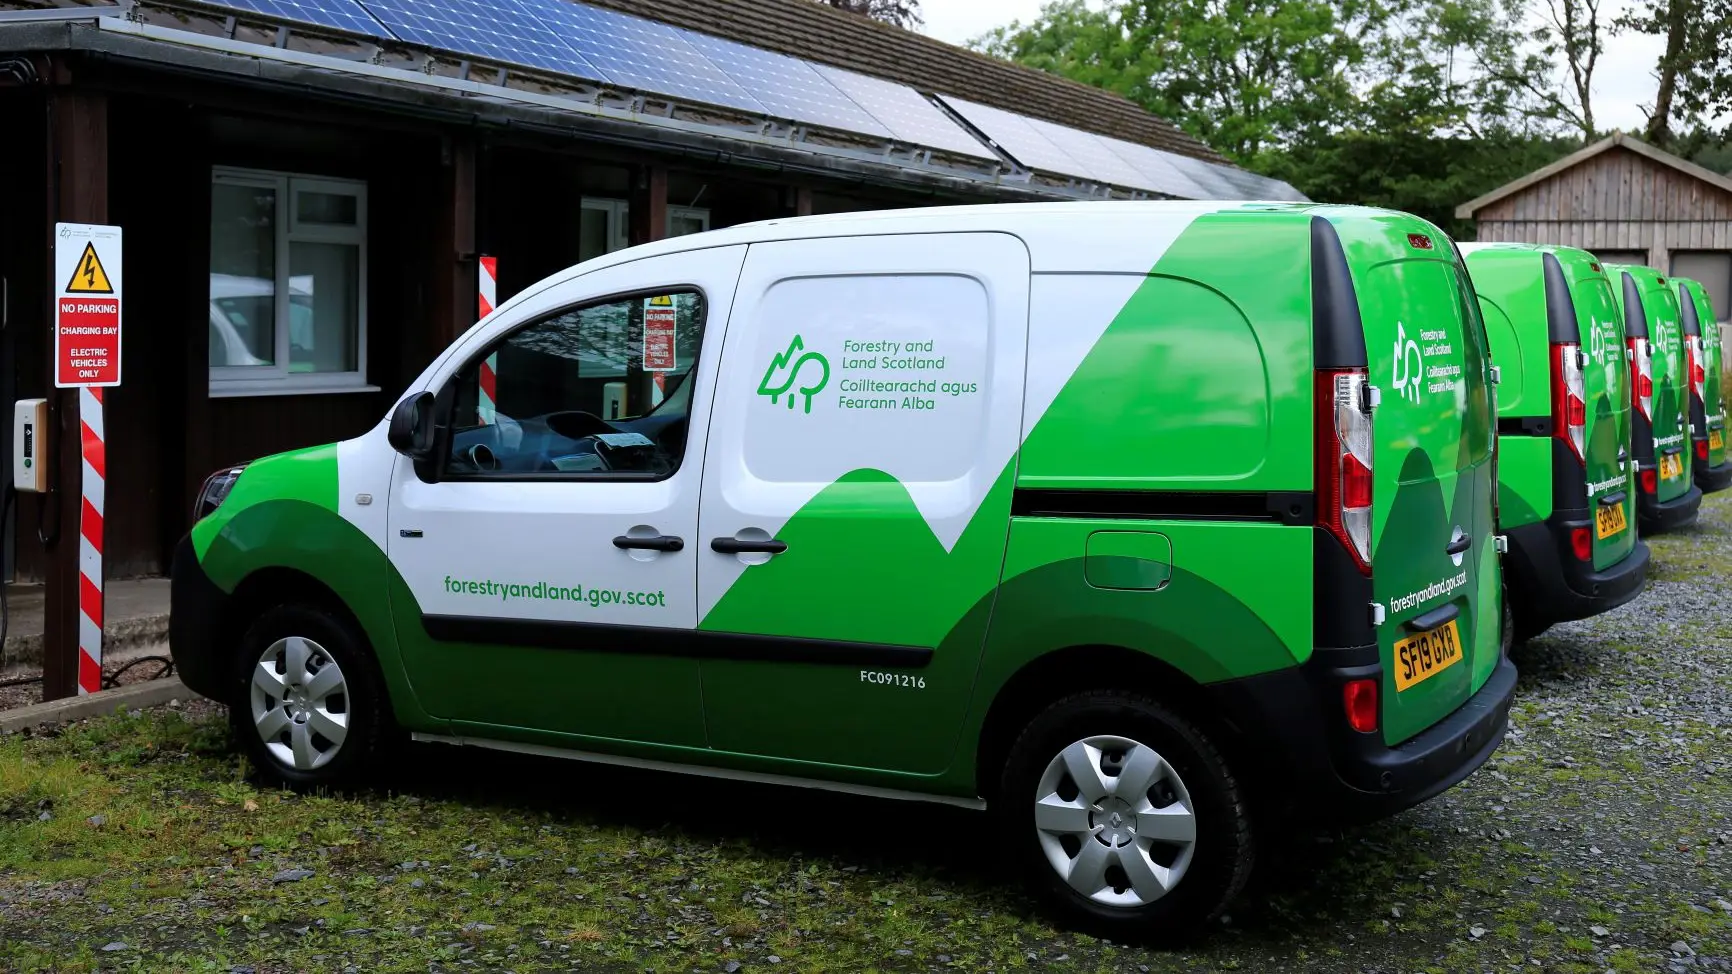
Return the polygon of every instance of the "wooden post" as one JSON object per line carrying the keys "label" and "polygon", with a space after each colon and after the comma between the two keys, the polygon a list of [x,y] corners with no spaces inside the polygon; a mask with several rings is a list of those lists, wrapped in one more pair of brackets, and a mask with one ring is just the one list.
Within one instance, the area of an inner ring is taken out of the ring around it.
{"label": "wooden post", "polygon": [[[44,365],[55,439],[49,515],[52,533],[45,550],[44,700],[76,695],[79,658],[80,582],[79,562],[82,509],[82,441],[78,389],[54,389],[54,341],[50,340]],[[48,183],[51,188],[46,240],[51,253],[56,222],[103,224],[108,223],[108,103],[105,94],[74,89],[61,85],[48,95],[49,117]],[[47,281],[46,321],[51,329],[56,319],[54,305],[61,281]]]}
{"label": "wooden post", "polygon": [[634,170],[629,207],[630,214],[629,243],[634,246],[663,239],[667,236],[668,212],[668,176],[666,168],[658,165],[645,165]]}
{"label": "wooden post", "polygon": [[441,194],[435,260],[435,305],[431,310],[428,360],[436,356],[475,322],[477,275],[476,251],[477,147],[473,138],[458,135],[443,143],[441,151]]}

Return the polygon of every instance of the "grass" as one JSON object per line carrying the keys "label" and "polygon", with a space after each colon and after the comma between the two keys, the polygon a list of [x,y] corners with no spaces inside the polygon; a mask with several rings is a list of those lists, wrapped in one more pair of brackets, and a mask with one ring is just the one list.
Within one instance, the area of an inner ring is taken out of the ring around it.
{"label": "grass", "polygon": [[[347,795],[300,795],[256,787],[218,715],[162,710],[83,723],[52,737],[0,737],[0,969],[23,971],[439,970],[724,971],[909,971],[1524,970],[1558,972],[1663,971],[1675,940],[1704,957],[1732,957],[1732,863],[1732,726],[1676,713],[1588,709],[1609,694],[1654,708],[1675,688],[1726,679],[1732,642],[1714,628],[1678,632],[1724,665],[1713,674],[1678,667],[1672,646],[1604,641],[1591,650],[1546,644],[1524,656],[1523,696],[1512,717],[1515,734],[1487,768],[1428,804],[1374,826],[1272,841],[1259,882],[1225,921],[1180,947],[1159,951],[1114,944],[1053,927],[1002,875],[980,818],[968,812],[577,765],[430,745],[417,748],[376,790]],[[1657,560],[1696,552],[1702,537],[1654,540]],[[1705,566],[1732,573],[1727,551],[1702,551]],[[1716,497],[1711,508],[1724,520],[1732,504]]]}

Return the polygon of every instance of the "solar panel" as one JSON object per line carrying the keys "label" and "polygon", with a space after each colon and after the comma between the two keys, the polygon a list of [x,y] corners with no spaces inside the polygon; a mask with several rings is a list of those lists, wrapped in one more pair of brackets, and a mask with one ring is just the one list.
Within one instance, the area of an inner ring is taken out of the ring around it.
{"label": "solar panel", "polygon": [[1188,178],[1172,160],[1172,154],[1140,144],[1101,136],[1103,144],[1111,151],[1140,172],[1145,177],[1140,187],[1181,199],[1209,199],[1211,194],[1194,181]]}
{"label": "solar panel", "polygon": [[1040,119],[1030,118],[1027,122],[1057,147],[1084,167],[1089,175],[1100,182],[1121,186],[1158,191],[1158,187],[1147,185],[1150,181],[1137,169],[1126,162],[1110,150],[1102,138],[1092,133],[1060,125]]}
{"label": "solar panel", "polygon": [[1243,191],[1226,177],[1223,168],[1192,157],[1173,154],[1169,158],[1189,178],[1210,194],[1204,198],[1220,200],[1231,200],[1243,198]]}
{"label": "solar panel", "polygon": [[776,117],[851,132],[891,138],[891,132],[821,75],[809,63],[781,54],[759,49],[714,36],[673,28],[693,48],[726,74]]}
{"label": "solar panel", "polygon": [[996,157],[974,137],[958,126],[922,95],[910,87],[822,64],[812,66],[845,94],[887,128],[897,140],[971,157],[996,161]]}
{"label": "solar panel", "polygon": [[1082,163],[1057,146],[1033,126],[1032,120],[1014,113],[947,95],[939,95],[942,101],[1026,168],[1090,179],[1096,178]]}
{"label": "solar panel", "polygon": [[530,11],[522,0],[364,0],[363,5],[374,17],[401,40],[443,50],[575,76],[592,81],[608,81],[601,72],[586,62]]}
{"label": "solar panel", "polygon": [[765,108],[681,36],[682,32],[668,25],[565,0],[523,0],[528,9],[584,60],[602,72],[608,81],[620,86],[763,114]]}
{"label": "solar panel", "polygon": [[318,25],[375,37],[386,37],[389,33],[355,0],[218,0],[218,5],[239,10],[249,11],[285,20]]}

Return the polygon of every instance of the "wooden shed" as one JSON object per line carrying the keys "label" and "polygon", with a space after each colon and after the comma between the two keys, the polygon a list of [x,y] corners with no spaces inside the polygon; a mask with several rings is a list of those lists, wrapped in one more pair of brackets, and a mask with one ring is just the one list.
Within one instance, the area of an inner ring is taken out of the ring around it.
{"label": "wooden shed", "polygon": [[1480,241],[1549,243],[1581,247],[1610,262],[1646,264],[1670,274],[1698,279],[1708,288],[1719,318],[1732,320],[1732,180],[1619,132],[1602,140],[1457,208],[1457,217],[1475,220]]}

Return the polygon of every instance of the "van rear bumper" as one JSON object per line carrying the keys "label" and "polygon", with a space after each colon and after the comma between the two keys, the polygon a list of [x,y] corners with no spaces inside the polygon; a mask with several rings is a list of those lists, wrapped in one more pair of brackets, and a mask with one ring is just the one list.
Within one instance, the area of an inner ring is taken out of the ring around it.
{"label": "van rear bumper", "polygon": [[[1380,671],[1378,665],[1339,665],[1348,651],[1321,651],[1303,666],[1218,684],[1208,688],[1242,735],[1245,756],[1258,764],[1264,780],[1276,783],[1271,795],[1289,799],[1288,819],[1336,824],[1383,818],[1419,804],[1456,785],[1484,763],[1503,741],[1518,674],[1511,660],[1503,657],[1485,684],[1457,710],[1417,736],[1392,747],[1384,744],[1380,733],[1360,734],[1347,725],[1342,703],[1342,684]],[[1349,654],[1364,659],[1360,650]]]}
{"label": "van rear bumper", "polygon": [[1644,589],[1650,558],[1648,546],[1640,539],[1622,561],[1600,572],[1575,557],[1568,536],[1575,527],[1593,527],[1590,520],[1557,520],[1527,525],[1508,530],[1510,548],[1505,563],[1522,611],[1530,615],[1526,622],[1536,629],[1560,622],[1587,618],[1616,608],[1635,598]]}
{"label": "van rear bumper", "polygon": [[1690,525],[1696,521],[1704,492],[1693,484],[1684,494],[1670,501],[1660,502],[1648,494],[1638,494],[1638,513],[1641,531],[1645,534],[1666,532]]}
{"label": "van rear bumper", "polygon": [[1732,460],[1728,460],[1717,467],[1709,467],[1704,464],[1695,467],[1694,479],[1696,487],[1705,494],[1719,492],[1732,486]]}

